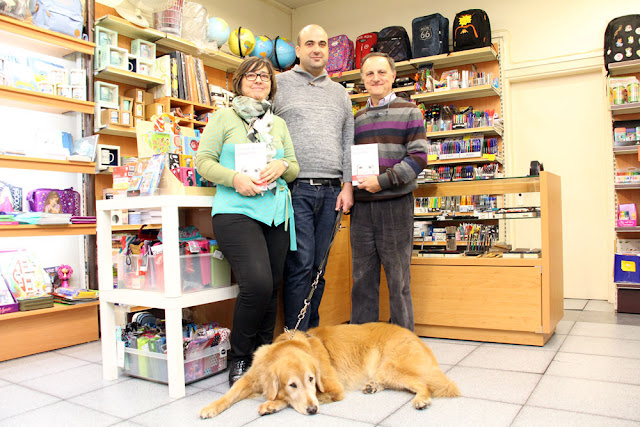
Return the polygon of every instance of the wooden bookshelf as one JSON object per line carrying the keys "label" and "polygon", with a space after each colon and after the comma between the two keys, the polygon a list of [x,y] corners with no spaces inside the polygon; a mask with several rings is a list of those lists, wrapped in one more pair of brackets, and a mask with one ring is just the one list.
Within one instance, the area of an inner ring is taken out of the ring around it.
{"label": "wooden bookshelf", "polygon": [[162,79],[133,72],[112,67],[108,67],[102,70],[98,70],[94,72],[95,77],[99,79],[117,83],[122,83],[144,88],[147,89],[153,86],[159,85],[165,83]]}
{"label": "wooden bookshelf", "polygon": [[0,168],[26,169],[31,170],[44,170],[58,172],[93,174],[95,173],[95,162],[84,162],[39,158],[11,155],[0,155]]}
{"label": "wooden bookshelf", "polygon": [[480,98],[494,96],[500,96],[500,93],[497,89],[490,85],[482,85],[466,88],[446,90],[437,92],[419,93],[411,96],[411,99],[420,102],[435,103],[437,102],[454,101]]}
{"label": "wooden bookshelf", "polygon": [[88,114],[94,114],[95,103],[91,102],[47,94],[35,91],[21,89],[5,86],[0,86],[0,105],[31,110],[56,114],[60,114],[68,112],[78,112]]}
{"label": "wooden bookshelf", "polygon": [[57,236],[64,235],[68,236],[73,235],[96,235],[96,224],[61,224],[39,225],[22,225],[0,225],[0,238],[10,237],[45,236]]}
{"label": "wooden bookshelf", "polygon": [[480,127],[478,128],[470,128],[450,130],[446,131],[432,132],[427,132],[427,137],[435,139],[436,138],[443,138],[466,135],[476,133],[481,133],[487,136],[502,136],[502,131],[494,127]]}

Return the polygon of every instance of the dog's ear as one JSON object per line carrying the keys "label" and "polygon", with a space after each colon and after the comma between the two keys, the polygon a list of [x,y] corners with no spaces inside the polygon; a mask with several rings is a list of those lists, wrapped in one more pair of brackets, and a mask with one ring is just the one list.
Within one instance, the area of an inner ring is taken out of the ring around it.
{"label": "dog's ear", "polygon": [[324,392],[324,386],[322,382],[322,377],[320,368],[318,362],[317,364],[316,362],[315,367],[316,389],[317,388],[320,392]]}
{"label": "dog's ear", "polygon": [[279,389],[279,378],[275,373],[271,373],[264,381],[265,381],[264,393],[266,398],[269,400],[275,400],[277,396]]}

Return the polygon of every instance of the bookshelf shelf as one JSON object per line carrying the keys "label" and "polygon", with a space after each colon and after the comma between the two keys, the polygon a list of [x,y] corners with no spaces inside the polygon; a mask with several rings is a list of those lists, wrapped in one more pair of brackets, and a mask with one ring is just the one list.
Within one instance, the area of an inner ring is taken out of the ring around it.
{"label": "bookshelf shelf", "polygon": [[0,238],[13,237],[43,236],[76,235],[96,235],[96,224],[53,224],[51,225],[4,225],[0,226]]}
{"label": "bookshelf shelf", "polygon": [[102,70],[98,70],[94,72],[96,78],[112,82],[121,83],[148,88],[154,86],[159,85],[164,83],[162,79],[144,75],[111,67],[108,67]]}
{"label": "bookshelf shelf", "polygon": [[111,124],[96,131],[96,133],[103,135],[110,135],[128,137],[136,137],[136,133],[135,128],[121,126],[119,125]]}
{"label": "bookshelf shelf", "polygon": [[431,166],[439,165],[466,164],[496,163],[502,164],[502,159],[498,158],[491,159],[484,157],[475,157],[473,158],[461,158],[455,159],[437,160],[427,162]]}
{"label": "bookshelf shelf", "polygon": [[95,162],[83,162],[59,160],[9,155],[0,155],[0,168],[24,169],[31,170],[44,170],[58,172],[80,173],[89,174],[95,174]]}
{"label": "bookshelf shelf", "polygon": [[105,15],[95,20],[95,26],[103,27],[117,32],[117,33],[132,39],[142,39],[147,41],[154,42],[165,37],[165,33],[149,28],[145,28],[139,27],[117,16],[111,15]]}
{"label": "bookshelf shelf", "polygon": [[428,138],[443,138],[463,135],[475,133],[482,133],[488,136],[502,136],[502,131],[494,127],[481,127],[477,128],[469,128],[452,130],[448,131],[432,132],[428,132],[427,135]]}
{"label": "bookshelf shelf", "polygon": [[57,96],[34,91],[5,86],[0,86],[0,105],[50,113],[55,114],[62,114],[70,111],[88,114],[94,114],[94,108],[95,104],[92,102]]}
{"label": "bookshelf shelf", "polygon": [[483,85],[466,88],[447,90],[438,92],[422,93],[416,94],[411,96],[411,99],[421,102],[425,102],[429,103],[432,102],[453,101],[469,99],[473,99],[494,96],[500,96],[499,90],[490,85]]}

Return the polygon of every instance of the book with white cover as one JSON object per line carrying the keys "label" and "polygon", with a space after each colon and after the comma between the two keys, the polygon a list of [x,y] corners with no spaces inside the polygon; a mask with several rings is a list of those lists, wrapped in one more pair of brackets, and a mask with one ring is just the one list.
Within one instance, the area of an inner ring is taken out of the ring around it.
{"label": "book with white cover", "polygon": [[378,144],[364,144],[351,146],[352,179],[352,184],[357,186],[359,183],[363,182],[368,178],[372,176],[379,176]]}
{"label": "book with white cover", "polygon": [[[260,172],[267,166],[267,148],[265,143],[248,143],[244,144],[235,144],[235,171],[249,175],[256,180],[260,180]],[[267,191],[267,186],[261,186],[261,191]]]}

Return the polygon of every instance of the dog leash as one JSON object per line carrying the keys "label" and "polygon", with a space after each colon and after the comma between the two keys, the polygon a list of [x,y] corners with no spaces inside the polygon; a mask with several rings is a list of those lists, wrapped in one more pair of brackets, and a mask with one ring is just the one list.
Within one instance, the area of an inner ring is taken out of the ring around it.
{"label": "dog leash", "polygon": [[287,333],[292,332],[288,340],[292,339],[300,324],[305,315],[314,293],[317,288],[319,280],[322,275],[335,237],[340,227],[343,212],[341,207],[337,214],[329,244],[326,250],[323,258],[318,268],[317,274],[311,286],[310,292],[308,296],[304,301],[304,304],[297,318],[297,322],[293,330],[291,332],[285,325],[284,332]]}

